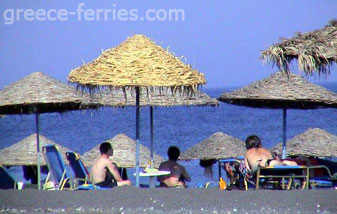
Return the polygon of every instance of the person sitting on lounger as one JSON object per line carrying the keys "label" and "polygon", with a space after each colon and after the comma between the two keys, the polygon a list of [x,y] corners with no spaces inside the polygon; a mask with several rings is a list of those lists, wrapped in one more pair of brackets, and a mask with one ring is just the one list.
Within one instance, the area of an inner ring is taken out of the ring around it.
{"label": "person sitting on lounger", "polygon": [[231,163],[225,163],[225,169],[228,176],[231,180],[233,177],[237,177],[238,173],[242,174],[247,180],[251,179],[255,174],[259,166],[260,167],[266,166],[270,166],[291,165],[296,167],[297,163],[293,161],[281,160],[277,155],[273,155],[272,152],[267,149],[262,147],[262,143],[258,136],[252,135],[246,138],[246,146],[247,150],[244,156],[244,161],[238,161]]}
{"label": "person sitting on lounger", "polygon": [[191,181],[191,177],[183,166],[177,163],[177,161],[180,155],[180,151],[178,147],[174,146],[170,146],[168,150],[168,154],[169,160],[161,163],[159,167],[159,171],[160,170],[170,171],[170,174],[166,176],[160,176],[156,179],[160,182],[160,186],[163,187],[179,187],[184,188],[186,187],[185,182],[186,181],[190,182]]}
{"label": "person sitting on lounger", "polygon": [[130,180],[122,180],[122,179],[118,170],[117,166],[109,160],[109,157],[113,155],[113,150],[111,145],[109,142],[105,142],[101,144],[99,148],[100,152],[100,156],[94,163],[91,169],[90,177],[93,183],[98,186],[112,188],[116,186],[122,186],[129,185],[130,187],[131,183]]}
{"label": "person sitting on lounger", "polygon": [[267,149],[262,147],[262,145],[261,140],[255,135],[251,135],[253,136],[249,136],[246,140],[246,146],[247,150],[244,156],[244,160],[245,166],[249,172],[250,170],[251,174],[254,174],[260,165],[262,167],[265,166],[274,166],[287,165],[296,166],[297,164],[296,162],[292,161],[283,160],[283,161],[277,156],[273,155],[271,151]]}

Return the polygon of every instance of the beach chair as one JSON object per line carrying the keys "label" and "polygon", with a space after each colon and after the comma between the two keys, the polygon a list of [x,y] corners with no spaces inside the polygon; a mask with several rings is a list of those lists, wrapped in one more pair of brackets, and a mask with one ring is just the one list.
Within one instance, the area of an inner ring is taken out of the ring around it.
{"label": "beach chair", "polygon": [[[330,188],[337,185],[337,181],[333,179],[330,171],[328,167],[324,165],[317,165],[313,166],[309,166],[308,168],[309,184],[308,184],[310,189],[323,188]],[[310,174],[311,174],[310,172],[311,170],[315,170],[318,169],[323,169],[325,172],[323,176],[315,176],[311,177]]]}
{"label": "beach chair", "polygon": [[105,188],[97,186],[92,183],[90,179],[90,175],[87,169],[81,160],[79,155],[76,153],[72,151],[67,151],[66,153],[66,157],[73,171],[74,175],[74,177],[80,179],[84,179],[78,181],[79,186],[76,188],[79,190],[107,190],[112,188]]}
{"label": "beach chair", "polygon": [[62,158],[62,157],[57,148],[55,145],[48,145],[42,147],[43,156],[44,156],[49,171],[43,188],[44,190],[51,189],[60,190],[67,189],[72,190],[77,189],[79,182],[87,182],[87,179],[83,178],[68,177],[66,169]]}
{"label": "beach chair", "polygon": [[289,189],[295,184],[294,180],[300,180],[304,183],[303,188],[308,188],[309,172],[309,168],[305,166],[269,166],[265,167],[259,167],[256,174],[256,189],[260,189],[261,179],[264,179],[263,186],[266,187],[271,184],[274,188],[276,185],[279,189],[280,185],[282,189]]}
{"label": "beach chair", "polygon": [[7,171],[1,164],[0,167],[0,189],[17,189],[17,182],[15,180]]}
{"label": "beach chair", "polygon": [[[244,176],[238,169],[240,167],[236,167],[238,168],[230,175],[226,170],[226,174],[229,181],[228,180],[228,184],[226,184],[226,189],[230,189],[233,187],[240,189],[249,190],[247,189],[254,187],[255,189],[255,183],[254,183],[246,178]],[[218,161],[219,169],[219,180],[220,182],[222,178],[221,173],[221,169],[225,169],[225,164],[227,164],[227,163],[232,165],[236,164],[240,164],[243,160],[243,156],[240,156],[236,158],[223,159]]]}

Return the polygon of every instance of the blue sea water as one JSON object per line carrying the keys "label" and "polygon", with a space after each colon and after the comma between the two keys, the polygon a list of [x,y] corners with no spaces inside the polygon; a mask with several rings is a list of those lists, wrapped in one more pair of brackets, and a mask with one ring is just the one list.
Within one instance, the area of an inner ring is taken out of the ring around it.
{"label": "blue sea water", "polygon": [[[167,158],[166,152],[169,145],[177,145],[183,151],[207,138],[216,132],[221,131],[244,141],[247,136],[253,134],[260,136],[265,147],[270,148],[282,141],[282,110],[259,109],[232,105],[222,103],[217,107],[154,107],[155,152],[165,159]],[[40,115],[40,133],[46,137],[81,154],[89,150],[96,145],[117,135],[123,133],[135,139],[135,106],[122,109],[103,108],[96,111],[74,111],[61,114],[55,113]],[[311,127],[321,128],[337,136],[337,109],[319,109],[315,110],[287,110],[287,138],[289,139]],[[35,117],[32,115],[24,116],[6,116],[0,119],[0,149],[10,146],[35,132]],[[181,162],[187,169],[193,178],[190,186],[194,186],[198,183],[208,181],[203,175],[203,169],[199,165],[199,161],[191,161],[187,162]],[[150,141],[149,108],[144,106],[141,110],[141,143],[149,147]],[[233,90],[233,88],[204,89],[204,91],[212,97],[219,97],[222,92]],[[23,180],[21,168],[12,166],[9,170],[16,179]],[[328,83],[322,85],[330,90],[337,92],[337,83]],[[130,180],[135,180],[133,174],[134,170],[130,168],[128,172]],[[213,168],[214,178],[218,178],[216,164]],[[140,183],[147,183],[148,179],[142,178]]]}

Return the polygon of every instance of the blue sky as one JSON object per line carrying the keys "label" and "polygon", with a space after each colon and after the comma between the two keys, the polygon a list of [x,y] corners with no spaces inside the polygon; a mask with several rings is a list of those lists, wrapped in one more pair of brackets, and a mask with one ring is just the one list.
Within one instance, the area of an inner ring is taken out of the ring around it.
{"label": "blue sky", "polygon": [[[33,72],[40,71],[62,81],[66,81],[66,77],[71,69],[81,65],[82,61],[89,62],[95,58],[101,53],[101,49],[107,49],[117,45],[133,34],[144,34],[153,39],[164,48],[168,46],[178,56],[185,56],[188,62],[205,75],[208,82],[206,87],[229,87],[242,86],[266,77],[278,69],[268,64],[263,64],[260,59],[260,51],[267,48],[282,37],[291,37],[296,32],[304,32],[322,28],[333,18],[337,18],[337,0],[285,0],[281,1],[273,0],[261,0],[257,1],[235,0],[230,1],[216,0],[206,2],[202,0],[184,1],[179,0],[161,1],[156,0],[148,1],[141,0],[133,1],[128,0],[118,1],[105,0],[100,1],[22,0],[2,0],[0,4],[0,88],[20,79]],[[70,11],[76,11],[80,2],[85,4],[82,9],[138,9],[140,14],[149,9],[184,9],[185,21],[123,21],[119,20],[79,21],[74,18],[64,21],[26,21],[21,19],[10,25],[5,24],[5,11],[9,9],[42,9],[46,10],[55,9],[66,9]],[[316,82],[337,81],[337,69],[335,65],[329,77],[310,78]],[[296,65],[293,70],[297,73]]]}

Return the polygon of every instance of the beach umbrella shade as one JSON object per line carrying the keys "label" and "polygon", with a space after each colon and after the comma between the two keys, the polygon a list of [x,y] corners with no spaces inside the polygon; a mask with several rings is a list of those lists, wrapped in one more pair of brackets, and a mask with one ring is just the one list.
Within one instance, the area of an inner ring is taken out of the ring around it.
{"label": "beach umbrella shade", "polygon": [[[291,156],[305,156],[310,157],[314,156],[321,157],[337,157],[337,136],[326,131],[318,128],[308,128],[305,132],[298,135],[287,141],[287,154]],[[282,151],[282,144],[278,144],[272,150]]]}
{"label": "beach umbrella shade", "polygon": [[[218,160],[232,158],[236,158],[245,154],[246,149],[245,146],[245,142],[241,141],[241,140],[234,137],[226,134],[222,132],[216,132],[209,137],[205,139],[199,143],[191,147],[182,153],[179,159],[182,160],[192,160],[199,159],[207,164],[216,162],[213,160]],[[219,164],[219,177],[221,177],[221,169]],[[210,175],[212,178],[212,171]]]}
{"label": "beach umbrella shade", "polygon": [[87,89],[91,92],[98,88],[102,88],[107,87],[111,90],[120,89],[124,90],[129,89],[135,91],[136,99],[136,159],[136,186],[139,186],[139,142],[140,130],[139,126],[140,114],[140,95],[141,91],[145,91],[149,93],[154,90],[170,89],[173,93],[184,94],[190,94],[198,89],[199,86],[207,83],[203,74],[191,68],[191,66],[184,63],[172,53],[155,44],[152,40],[143,35],[134,35],[115,48],[109,49],[105,51],[96,59],[89,63],[72,70],[68,76],[68,81],[76,84],[83,89]]}
{"label": "beach umbrella shade", "polygon": [[[113,151],[113,156],[109,158],[113,162],[119,167],[128,168],[134,168],[136,165],[136,159],[135,155],[136,149],[136,142],[125,134],[119,134],[111,139],[106,141],[112,145]],[[91,166],[94,162],[100,155],[99,146],[101,145],[99,144],[87,152],[82,155],[81,159],[86,166]],[[150,160],[150,152],[146,146],[140,145],[140,166],[145,168],[148,164]],[[154,161],[153,163],[155,167],[159,167],[159,165],[163,160],[163,158],[156,154],[154,154]]]}
{"label": "beach umbrella shade", "polygon": [[[0,151],[0,164],[6,166],[37,166],[38,164],[36,144],[37,134],[33,134],[20,141],[8,147],[4,148]],[[40,134],[39,139],[40,147],[52,144],[57,146],[64,160],[67,160],[65,154],[68,151],[70,151],[70,149],[60,145]],[[45,159],[44,161],[43,157],[40,161],[40,165],[46,165]]]}
{"label": "beach umbrella shade", "polygon": [[204,160],[216,159],[217,160],[230,158],[234,158],[244,155],[246,150],[245,146],[245,142],[241,141],[241,140],[234,137],[226,134],[222,132],[216,132],[207,138],[183,152],[180,157],[180,160],[193,160],[197,159]]}
{"label": "beach umbrella shade", "polygon": [[282,71],[289,71],[289,65],[292,60],[297,59],[299,69],[307,74],[311,74],[316,71],[320,74],[330,74],[330,69],[332,64],[337,62],[337,20],[331,20],[328,25],[321,29],[306,33],[298,33],[293,37],[289,39],[282,39],[282,41],[271,46],[267,50],[263,51],[261,55],[263,59],[277,65]]}
{"label": "beach umbrella shade", "polygon": [[287,109],[306,109],[329,108],[337,108],[337,94],[330,91],[318,85],[309,82],[297,75],[293,74],[285,74],[281,72],[276,72],[266,79],[256,82],[228,93],[224,93],[217,99],[230,104],[260,108],[283,109],[283,145],[282,158],[286,158],[286,117]]}
{"label": "beach umbrella shade", "polygon": [[36,72],[31,74],[24,78],[11,84],[0,91],[0,114],[35,114],[36,124],[37,161],[38,169],[38,189],[40,189],[40,151],[39,128],[39,115],[42,113],[63,112],[71,110],[76,110],[81,108],[82,95],[73,88],[40,72]]}

